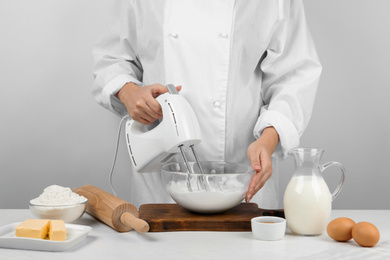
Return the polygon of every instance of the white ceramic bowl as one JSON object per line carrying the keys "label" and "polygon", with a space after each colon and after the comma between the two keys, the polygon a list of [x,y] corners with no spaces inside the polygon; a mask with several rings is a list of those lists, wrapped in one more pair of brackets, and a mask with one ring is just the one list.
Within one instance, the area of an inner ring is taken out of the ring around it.
{"label": "white ceramic bowl", "polygon": [[37,217],[41,219],[58,219],[62,220],[66,223],[70,223],[80,218],[85,212],[88,200],[80,203],[65,205],[43,205],[35,204],[30,201],[29,207],[31,212]]}
{"label": "white ceramic bowl", "polygon": [[251,219],[251,224],[252,232],[255,238],[261,240],[266,240],[270,241],[279,240],[283,239],[286,229],[286,220],[283,218],[271,216],[259,216],[261,217],[256,217]]}
{"label": "white ceramic bowl", "polygon": [[232,208],[238,205],[243,201],[251,180],[255,173],[251,167],[246,165],[234,163],[211,161],[204,161],[200,163],[205,174],[201,174],[199,168],[195,162],[190,162],[189,164],[194,173],[189,174],[185,164],[176,162],[167,164],[162,167],[162,178],[166,189],[174,201],[181,206],[192,211],[200,213],[207,214],[222,212]]}

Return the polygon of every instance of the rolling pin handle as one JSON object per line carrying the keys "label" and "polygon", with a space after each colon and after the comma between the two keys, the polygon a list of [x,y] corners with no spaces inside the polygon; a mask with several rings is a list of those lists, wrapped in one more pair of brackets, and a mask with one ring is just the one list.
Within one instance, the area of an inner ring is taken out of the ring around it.
{"label": "rolling pin handle", "polygon": [[132,214],[129,212],[125,212],[121,215],[120,219],[123,224],[129,227],[131,227],[135,230],[140,233],[145,233],[149,231],[149,224],[145,221],[136,217]]}

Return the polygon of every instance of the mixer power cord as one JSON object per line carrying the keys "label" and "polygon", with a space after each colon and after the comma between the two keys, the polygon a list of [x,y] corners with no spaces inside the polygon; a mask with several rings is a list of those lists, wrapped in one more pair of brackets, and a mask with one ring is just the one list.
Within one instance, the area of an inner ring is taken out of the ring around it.
{"label": "mixer power cord", "polygon": [[129,117],[131,116],[127,115],[123,117],[122,116],[121,122],[120,120],[118,131],[116,145],[115,152],[114,156],[113,161],[109,175],[109,182],[112,193],[116,196],[117,196],[114,189],[112,182],[112,178],[114,169],[115,168],[116,160],[118,152],[120,137],[122,126],[124,122],[125,122],[127,118],[131,118]]}

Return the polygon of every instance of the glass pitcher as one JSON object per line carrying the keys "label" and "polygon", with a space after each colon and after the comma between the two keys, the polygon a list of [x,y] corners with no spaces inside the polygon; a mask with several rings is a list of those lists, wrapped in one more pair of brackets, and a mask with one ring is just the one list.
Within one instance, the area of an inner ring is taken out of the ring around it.
{"label": "glass pitcher", "polygon": [[[294,234],[312,236],[322,234],[327,226],[331,212],[331,203],[339,193],[343,185],[345,177],[345,168],[341,163],[335,162],[330,162],[320,165],[320,161],[324,152],[324,149],[310,148],[295,148],[288,153],[293,156],[295,160],[295,171],[290,181],[287,186],[284,197],[284,209],[288,227]],[[327,185],[322,176],[323,171],[331,166],[336,166],[340,168],[342,174],[340,182],[335,191],[331,194]]]}

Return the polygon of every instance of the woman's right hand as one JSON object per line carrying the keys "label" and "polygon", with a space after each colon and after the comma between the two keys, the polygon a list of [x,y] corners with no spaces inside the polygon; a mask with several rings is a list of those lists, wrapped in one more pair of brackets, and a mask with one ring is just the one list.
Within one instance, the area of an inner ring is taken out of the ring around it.
{"label": "woman's right hand", "polygon": [[[162,111],[160,105],[156,99],[159,95],[167,92],[168,91],[166,87],[160,84],[155,84],[142,87],[130,82],[130,83],[125,84],[122,88],[116,95],[125,106],[131,118],[137,121],[142,124],[146,125],[150,125],[156,120],[162,118]],[[181,86],[177,86],[176,88],[179,92],[181,90]]]}

